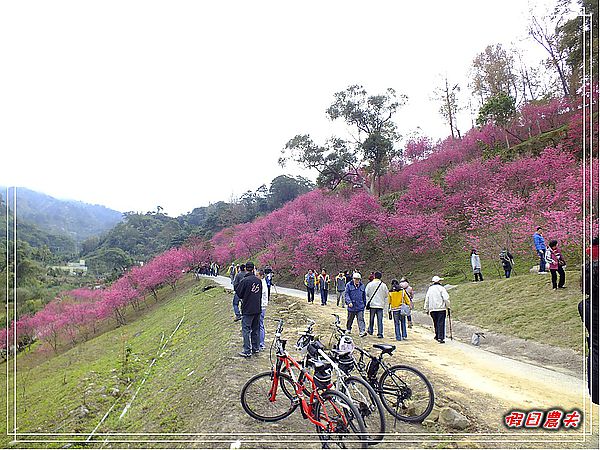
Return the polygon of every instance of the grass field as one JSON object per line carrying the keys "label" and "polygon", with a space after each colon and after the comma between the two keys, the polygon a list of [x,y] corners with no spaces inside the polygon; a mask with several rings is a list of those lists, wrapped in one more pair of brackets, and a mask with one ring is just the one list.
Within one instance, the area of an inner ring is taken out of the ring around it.
{"label": "grass field", "polygon": [[[582,352],[582,323],[578,313],[577,306],[582,297],[579,287],[579,272],[566,272],[567,289],[554,291],[551,286],[550,275],[526,274],[509,278],[495,279],[477,283],[466,282],[449,291],[453,317],[463,322],[505,334],[536,341],[556,346],[568,348]],[[417,306],[422,308],[422,301]]]}
{"label": "grass field", "polygon": [[[84,441],[112,406],[112,411],[97,429],[97,432],[174,432],[185,429],[187,413],[192,414],[193,394],[200,390],[204,380],[221,358],[221,353],[215,349],[223,348],[231,337],[230,303],[223,301],[223,289],[217,288],[203,292],[201,288],[208,282],[197,282],[187,279],[181,283],[175,293],[169,287],[161,292],[161,305],[156,305],[127,325],[114,329],[56,356],[32,352],[19,355],[17,369],[17,425],[19,433],[50,433],[73,432],[81,433]],[[12,364],[9,368],[9,408],[12,428],[14,400],[12,393],[13,379]],[[1,385],[6,387],[6,366],[1,365]],[[122,419],[118,418],[130,400],[131,405]],[[0,448],[6,448],[8,442],[0,442]]]}

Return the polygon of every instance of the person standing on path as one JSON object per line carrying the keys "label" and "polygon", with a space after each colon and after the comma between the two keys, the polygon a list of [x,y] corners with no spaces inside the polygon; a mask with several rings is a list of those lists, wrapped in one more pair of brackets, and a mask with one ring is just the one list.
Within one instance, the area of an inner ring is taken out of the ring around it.
{"label": "person standing on path", "polygon": [[313,303],[314,301],[315,287],[317,283],[315,275],[312,269],[309,269],[307,274],[305,275],[304,279],[304,283],[307,289],[308,301],[308,303]]}
{"label": "person standing on path", "polygon": [[235,276],[232,284],[234,289],[233,305],[233,309],[235,316],[234,321],[238,321],[242,319],[242,314],[239,308],[240,299],[237,293],[237,287],[242,280],[243,280],[246,275],[246,268],[245,264],[241,264],[239,272]]}
{"label": "person standing on path", "polygon": [[318,278],[317,282],[319,287],[321,299],[321,306],[325,306],[327,302],[330,278],[325,269],[322,269],[321,273]]}
{"label": "person standing on path", "polygon": [[356,271],[353,275],[353,280],[346,285],[344,296],[347,307],[348,314],[347,319],[347,329],[350,333],[355,318],[358,320],[359,334],[362,337],[366,335],[365,328],[364,311],[366,304],[366,296],[365,287],[361,280],[361,274]]}
{"label": "person standing on path", "polygon": [[272,278],[273,280],[273,271],[271,267],[272,266],[267,265],[264,270],[265,281],[266,281],[268,299],[270,300],[270,295],[271,287],[273,283]]}
{"label": "person standing on path", "polygon": [[501,264],[502,264],[505,275],[506,278],[510,278],[510,277],[514,263],[513,255],[505,248],[503,248],[499,255]]}
{"label": "person standing on path", "polygon": [[534,246],[540,260],[539,267],[539,274],[543,274],[547,273],[546,268],[546,260],[545,255],[547,250],[544,238],[542,234],[542,227],[537,227],[536,231],[533,236]]}
{"label": "person standing on path", "polygon": [[[411,312],[414,307],[413,301],[414,297],[414,290],[409,284],[408,280],[404,277],[402,277],[399,283],[400,288],[405,290],[409,297],[410,303],[409,305]],[[411,314],[410,314],[406,316],[408,329],[413,327],[412,318]]]}
{"label": "person standing on path", "polygon": [[[557,245],[556,239],[549,242],[549,248],[546,250],[545,259],[550,271],[552,280],[552,285],[554,290],[559,289],[565,289],[565,276],[564,267],[566,267],[566,263]],[[557,272],[560,277],[557,285]]]}
{"label": "person standing on path", "polygon": [[374,324],[375,318],[377,318],[378,338],[384,338],[384,327],[383,320],[384,310],[388,303],[388,299],[389,291],[387,285],[381,281],[382,273],[377,270],[374,274],[374,279],[367,284],[365,291],[370,318],[369,319],[369,325],[367,331],[368,335],[373,335],[374,331]]}
{"label": "person standing on path", "polygon": [[475,282],[479,281],[483,281],[483,278],[481,270],[481,263],[479,255],[477,253],[476,249],[473,249],[471,253],[471,262],[472,268],[474,275],[474,280]]}
{"label": "person standing on path", "polygon": [[242,303],[241,311],[242,315],[242,323],[243,351],[238,354],[241,356],[248,358],[254,353],[258,353],[260,346],[260,321],[262,301],[262,282],[254,273],[254,264],[250,262],[245,263],[246,273],[244,277],[239,283],[236,289],[236,292]]}
{"label": "person standing on path", "polygon": [[335,279],[336,289],[337,293],[336,304],[338,306],[340,306],[340,302],[342,307],[344,307],[344,299],[343,297],[345,289],[347,283],[346,278],[343,272],[339,272]]}
{"label": "person standing on path", "polygon": [[434,324],[435,334],[435,340],[442,344],[445,342],[445,327],[446,311],[450,309],[449,296],[447,291],[439,282],[444,279],[434,275],[432,278],[432,283],[429,287],[426,294],[424,304],[424,309],[427,314],[431,315]]}
{"label": "person standing on path", "polygon": [[392,289],[388,296],[389,307],[392,314],[395,330],[395,335],[397,342],[407,338],[406,317],[409,317],[402,313],[402,309],[411,308],[411,301],[408,293],[405,288],[402,287],[402,283],[394,279],[391,285]]}
{"label": "person standing on path", "polygon": [[236,274],[236,267],[234,263],[232,263],[228,270],[228,274],[230,278],[232,285]]}
{"label": "person standing on path", "polygon": [[261,310],[259,322],[259,350],[261,351],[266,348],[265,343],[265,334],[264,320],[269,300],[268,281],[268,274],[266,274],[266,270],[257,270],[257,276],[261,281],[262,285],[261,306]]}

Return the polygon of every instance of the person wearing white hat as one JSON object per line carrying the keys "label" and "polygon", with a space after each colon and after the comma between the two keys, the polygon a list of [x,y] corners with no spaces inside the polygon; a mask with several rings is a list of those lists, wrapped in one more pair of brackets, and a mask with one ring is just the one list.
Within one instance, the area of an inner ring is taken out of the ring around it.
{"label": "person wearing white hat", "polygon": [[448,291],[439,283],[444,279],[436,275],[432,277],[432,283],[429,287],[425,296],[424,309],[426,313],[431,315],[433,321],[435,333],[435,339],[440,343],[445,343],[445,326],[446,312],[450,307]]}
{"label": "person wearing white hat", "polygon": [[355,317],[357,319],[359,328],[360,336],[366,336],[366,326],[364,316],[364,312],[366,304],[366,296],[365,287],[361,280],[361,274],[356,271],[353,275],[353,280],[346,285],[344,296],[347,307],[348,314],[347,321],[347,329],[350,333]]}

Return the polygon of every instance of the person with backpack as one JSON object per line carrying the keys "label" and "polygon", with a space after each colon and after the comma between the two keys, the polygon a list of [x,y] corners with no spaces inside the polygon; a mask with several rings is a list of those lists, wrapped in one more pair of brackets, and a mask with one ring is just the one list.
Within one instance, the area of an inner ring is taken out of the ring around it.
{"label": "person with backpack", "polygon": [[[557,245],[556,239],[549,242],[549,248],[546,250],[545,259],[551,274],[553,289],[565,289],[565,276],[564,267],[566,267],[566,262]],[[557,273],[560,277],[557,285]]]}
{"label": "person with backpack", "polygon": [[307,289],[308,301],[308,303],[313,303],[314,301],[315,287],[317,283],[315,275],[312,269],[309,269],[307,274],[304,277],[304,283]]}
{"label": "person with backpack", "polygon": [[367,302],[366,307],[369,311],[370,316],[369,321],[369,325],[367,331],[368,335],[373,335],[375,318],[377,318],[378,338],[384,338],[384,327],[383,318],[384,310],[387,304],[389,292],[387,285],[381,280],[382,276],[382,272],[376,271],[374,274],[374,279],[367,284],[365,291]]}
{"label": "person with backpack", "polygon": [[234,321],[240,321],[242,318],[242,314],[239,308],[240,299],[237,293],[237,287],[242,280],[243,280],[246,275],[246,268],[245,264],[241,264],[239,272],[235,276],[232,284],[234,289],[233,305],[233,309],[235,316]]}
{"label": "person with backpack", "polygon": [[348,314],[347,319],[347,331],[351,333],[352,326],[355,318],[358,320],[359,336],[362,337],[366,335],[365,327],[364,312],[366,304],[366,296],[365,287],[361,280],[361,274],[356,271],[353,275],[353,280],[346,285],[344,296],[347,307]]}
{"label": "person with backpack", "polygon": [[444,279],[438,276],[434,276],[425,296],[424,308],[425,312],[431,316],[433,321],[435,333],[435,339],[442,345],[445,341],[445,323],[447,311],[450,311],[449,295],[445,288],[439,282]]}
{"label": "person with backpack", "polygon": [[248,261],[245,265],[246,272],[244,277],[238,284],[235,290],[241,301],[243,348],[239,355],[247,358],[254,354],[258,353],[260,349],[260,319],[262,307],[262,282],[254,273],[254,264]]}
{"label": "person with backpack", "polygon": [[[399,284],[400,288],[405,290],[409,297],[410,301],[410,308],[411,312],[414,307],[413,301],[414,297],[414,290],[409,284],[408,280],[404,277],[403,276],[400,280]],[[409,314],[406,316],[407,322],[408,329],[413,327],[412,319],[412,316],[413,315]]]}
{"label": "person with backpack", "polygon": [[317,283],[318,284],[321,298],[321,306],[325,306],[327,303],[329,286],[330,278],[325,269],[322,269],[321,274],[318,276]]}
{"label": "person with backpack", "polygon": [[398,280],[393,279],[391,283],[391,290],[388,295],[389,310],[394,324],[396,341],[401,341],[407,339],[406,317],[410,314],[411,302],[409,295],[405,288],[403,288]]}
{"label": "person with backpack", "polygon": [[340,306],[340,302],[342,307],[344,307],[344,301],[343,297],[345,289],[347,283],[346,278],[343,272],[339,272],[335,279],[336,289],[337,293],[336,306]]}
{"label": "person with backpack", "polygon": [[477,249],[472,249],[471,256],[471,263],[474,275],[474,280],[475,282],[479,281],[483,281],[483,278],[481,270],[481,263],[480,258],[476,250]]}
{"label": "person with backpack", "polygon": [[503,248],[499,255],[500,261],[502,265],[505,272],[505,277],[509,279],[514,265],[513,255],[505,248]]}

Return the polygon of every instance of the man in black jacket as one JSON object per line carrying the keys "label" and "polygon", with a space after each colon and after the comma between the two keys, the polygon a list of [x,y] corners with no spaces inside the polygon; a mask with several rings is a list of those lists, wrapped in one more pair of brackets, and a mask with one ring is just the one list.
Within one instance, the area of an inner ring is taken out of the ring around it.
{"label": "man in black jacket", "polygon": [[259,353],[259,332],[261,308],[262,288],[262,283],[260,279],[254,275],[254,264],[248,261],[245,266],[246,270],[246,275],[239,283],[235,289],[237,296],[241,299],[242,303],[241,309],[242,319],[243,351],[239,353],[240,356],[249,357],[254,353]]}
{"label": "man in black jacket", "polygon": [[578,304],[578,309],[579,313],[588,333],[587,341],[588,351],[587,369],[588,387],[591,398],[593,403],[599,404],[599,347],[598,334],[600,333],[599,318],[600,301],[598,293],[600,281],[598,261],[593,261],[583,266],[582,279],[582,291],[588,296]]}

